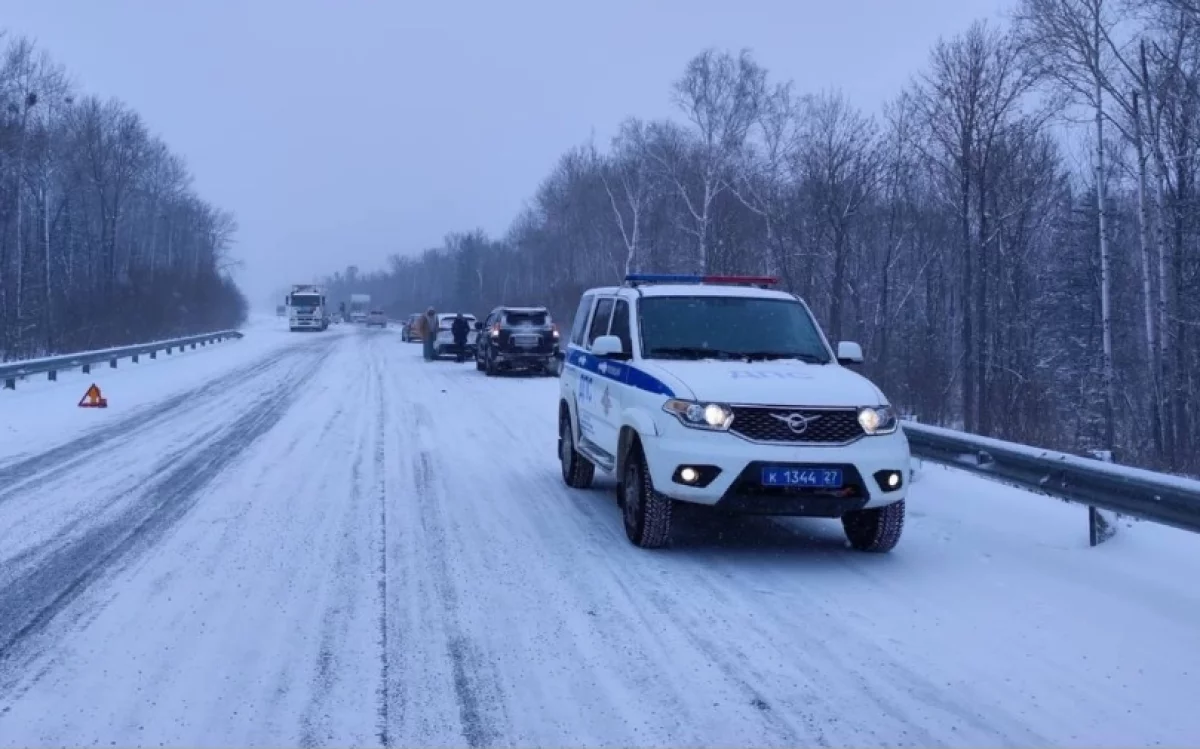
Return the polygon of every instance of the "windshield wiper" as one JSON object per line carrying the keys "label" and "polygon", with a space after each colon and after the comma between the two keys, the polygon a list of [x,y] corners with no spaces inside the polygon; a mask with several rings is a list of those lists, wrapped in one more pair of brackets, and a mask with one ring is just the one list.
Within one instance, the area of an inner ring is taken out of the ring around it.
{"label": "windshield wiper", "polygon": [[670,358],[693,359],[714,358],[724,360],[739,358],[740,353],[701,347],[660,347],[650,349],[648,356],[655,358]]}
{"label": "windshield wiper", "polygon": [[757,351],[740,353],[739,356],[743,357],[749,361],[760,361],[786,359],[797,359],[807,363],[820,364],[828,364],[830,359],[806,352]]}

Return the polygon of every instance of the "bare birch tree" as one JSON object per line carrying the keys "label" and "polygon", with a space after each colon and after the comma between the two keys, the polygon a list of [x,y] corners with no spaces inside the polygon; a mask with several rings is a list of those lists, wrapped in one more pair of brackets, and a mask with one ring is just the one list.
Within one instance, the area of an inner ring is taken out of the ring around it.
{"label": "bare birch tree", "polygon": [[626,252],[624,270],[626,275],[634,270],[638,261],[642,221],[655,184],[651,167],[645,125],[634,117],[622,123],[619,134],[614,138],[606,169],[602,171],[601,175]]}
{"label": "bare birch tree", "polygon": [[6,38],[0,57],[0,360],[123,343],[237,324],[245,313],[245,301],[223,270],[236,225],[230,214],[215,210],[192,193],[185,167],[164,145],[150,138],[137,115],[120,103],[79,96],[49,55],[24,38]]}
{"label": "bare birch tree", "polygon": [[758,118],[766,91],[766,73],[745,50],[738,56],[707,49],[690,61],[683,76],[673,86],[673,99],[695,130],[695,139],[689,152],[696,178],[693,184],[680,162],[681,152],[651,151],[687,208],[696,242],[697,264],[705,272],[710,266],[711,227],[714,203],[728,186],[731,170],[739,159],[750,131]]}

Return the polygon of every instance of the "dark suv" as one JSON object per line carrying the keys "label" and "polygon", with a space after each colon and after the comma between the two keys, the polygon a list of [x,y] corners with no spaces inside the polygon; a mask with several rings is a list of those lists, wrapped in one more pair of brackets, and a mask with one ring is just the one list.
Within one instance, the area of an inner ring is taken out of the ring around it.
{"label": "dark suv", "polygon": [[501,370],[530,370],[552,375],[557,361],[555,357],[559,346],[559,332],[551,321],[549,311],[544,307],[497,307],[484,320],[476,325],[479,332],[476,343],[476,368],[492,376]]}

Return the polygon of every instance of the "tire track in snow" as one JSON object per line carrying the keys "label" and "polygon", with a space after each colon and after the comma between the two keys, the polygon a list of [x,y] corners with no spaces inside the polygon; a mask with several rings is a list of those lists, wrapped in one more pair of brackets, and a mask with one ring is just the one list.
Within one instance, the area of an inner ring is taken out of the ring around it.
{"label": "tire track in snow", "polygon": [[[129,432],[115,444],[108,440],[93,449],[82,446],[83,453],[67,456],[38,477],[12,488],[0,486],[0,589],[18,577],[25,567],[34,566],[92,528],[123,512],[124,506],[144,492],[147,483],[172,468],[174,460],[215,438],[228,424],[229,419],[248,404],[275,391],[280,380],[295,377],[297,369],[308,366],[313,358],[292,352],[278,357],[269,356],[233,374],[243,377],[239,383],[228,383],[228,390],[194,395],[208,388],[225,388],[221,380],[183,395],[172,396],[168,401],[190,406],[185,408],[170,407],[171,420],[152,419],[147,427]],[[318,346],[306,345],[305,350],[329,349],[329,341],[324,341]],[[182,403],[193,396],[199,399],[190,404]],[[80,440],[71,440],[68,449]]]}
{"label": "tire track in snow", "polygon": [[[389,710],[391,695],[387,657],[388,647],[386,532],[387,513],[383,469],[385,455],[383,440],[387,414],[383,388],[383,371],[372,348],[370,354],[368,376],[356,382],[363,389],[338,394],[351,407],[349,427],[354,435],[353,444],[346,455],[354,455],[345,486],[348,495],[344,527],[333,573],[336,587],[334,598],[322,615],[311,692],[299,720],[300,732],[298,744],[305,749],[313,749],[339,740],[338,729],[345,730],[338,715],[337,692],[349,675],[342,646],[349,643],[351,625],[358,619],[357,611],[370,608],[372,627],[378,634],[372,659],[380,667],[380,681],[374,690],[376,704],[371,709],[375,717],[374,736],[383,747],[391,745]],[[378,538],[369,539],[372,554],[376,543],[382,543],[376,559],[360,554],[360,544],[373,531],[358,522],[367,518],[379,518],[381,525]],[[322,444],[346,411],[343,404],[327,426],[318,442]],[[364,571],[379,576],[370,586],[374,596],[358,586]],[[374,485],[366,462],[373,458],[376,475]],[[379,406],[371,412],[360,406],[373,402]],[[378,507],[364,505],[378,497]],[[356,670],[352,676],[361,679],[362,673]]]}
{"label": "tire track in snow", "polygon": [[798,716],[806,729],[807,736],[802,737],[791,721],[792,713],[778,711],[772,700],[752,683],[761,675],[754,672],[751,661],[744,659],[739,665],[737,654],[728,654],[721,652],[726,649],[703,633],[700,626],[682,626],[685,621],[674,609],[680,606],[675,600],[670,603],[658,594],[646,596],[667,622],[675,622],[683,635],[694,645],[698,652],[703,653],[728,680],[739,687],[746,697],[747,703],[761,712],[764,720],[774,731],[781,744],[787,746],[807,746],[828,747],[832,746],[824,730],[810,711],[801,711]]}
{"label": "tire track in snow", "polygon": [[[945,719],[960,721],[960,728],[975,732],[977,736],[1008,745],[1037,745],[1051,742],[1029,729],[1019,718],[995,707],[987,717],[975,706],[940,688],[923,673],[906,665],[876,643],[857,636],[854,628],[844,627],[839,631],[844,638],[853,638],[851,647],[831,647],[824,638],[809,633],[804,637],[802,650],[815,677],[825,674],[836,674],[853,679],[860,693],[878,705],[880,710],[896,719],[906,738],[923,745],[937,744],[936,736],[918,721],[904,718],[912,711],[895,695],[889,694],[885,684],[904,684],[907,696],[925,708],[940,711],[945,717],[941,724],[950,725]],[[727,558],[714,560],[723,574],[698,574],[691,576],[697,589],[703,589],[716,600],[722,600],[728,610],[744,610],[748,602],[742,597],[750,586],[746,580],[738,580],[744,574]],[[768,609],[745,623],[745,644],[757,639],[763,643],[778,641],[778,631],[785,631],[793,625],[776,610]],[[826,617],[837,615],[818,599],[805,599],[805,607],[812,612],[822,611]],[[785,537],[791,537],[796,531],[776,521],[769,521]],[[875,739],[884,743],[894,735],[871,727]],[[865,660],[874,664],[870,670],[864,670],[860,664]],[[671,592],[677,608],[686,604]],[[852,562],[847,565],[857,572],[857,566]],[[728,590],[721,587],[720,582],[728,584]],[[805,696],[816,698],[815,692]]]}
{"label": "tire track in snow", "polygon": [[[683,636],[690,645],[716,668],[721,674],[742,693],[745,704],[759,711],[764,722],[771,730],[780,745],[830,747],[831,743],[824,729],[810,710],[779,710],[776,700],[754,685],[762,682],[762,676],[754,667],[754,662],[727,645],[723,645],[708,635],[709,627],[701,626],[684,613],[687,609],[671,587],[659,585],[652,575],[638,576],[634,580],[639,590],[635,592],[626,582],[629,578],[627,571],[618,567],[613,556],[601,556],[602,562],[611,572],[617,586],[629,600],[649,602],[660,618],[656,621],[649,616],[650,612],[639,609],[641,626],[649,632],[668,626]],[[713,600],[721,600],[716,594],[720,592],[707,581],[703,581],[714,593]],[[792,718],[798,718],[803,725],[803,731],[795,725]],[[810,694],[814,702],[819,703],[820,695]]]}
{"label": "tire track in snow", "polygon": [[[234,389],[275,367],[288,363],[296,357],[310,355],[311,351],[329,347],[331,340],[322,339],[280,352],[274,352],[225,374],[201,386],[136,409],[113,423],[96,428],[79,437],[34,456],[19,459],[0,466],[0,505],[21,493],[37,489],[41,484],[58,477],[61,473],[87,461],[97,452],[111,444],[117,444],[136,432],[147,430],[178,417],[180,412],[202,407],[202,399]],[[41,482],[32,480],[42,476]]]}
{"label": "tire track in snow", "polygon": [[390,747],[391,741],[389,709],[391,698],[389,662],[390,658],[388,604],[388,516],[386,482],[386,455],[385,444],[387,417],[388,413],[382,369],[379,362],[375,361],[377,391],[379,400],[376,418],[374,464],[377,480],[377,494],[379,505],[380,536],[378,596],[379,604],[380,672],[379,702],[377,711],[379,723],[379,742],[384,747]]}
{"label": "tire track in snow", "polygon": [[[436,475],[435,460],[429,450],[422,448],[413,459],[413,475],[421,525],[426,535],[425,542],[433,584],[446,615],[446,646],[450,661],[452,680],[463,736],[470,747],[480,747],[495,744],[500,735],[491,718],[499,712],[502,704],[500,697],[501,691],[488,674],[487,667],[477,648],[464,633],[460,619],[458,595],[454,586],[446,553],[447,537],[438,506],[438,493],[434,485]],[[425,406],[419,403],[414,405],[417,430],[428,422],[428,412]]]}
{"label": "tire track in snow", "polygon": [[[358,567],[358,556],[353,537],[357,529],[349,526],[345,531],[334,568],[334,576],[339,585],[338,602],[322,614],[319,645],[315,663],[315,674],[310,697],[299,722],[301,730],[298,745],[304,749],[312,749],[331,739],[327,703],[337,683],[338,660],[336,655],[338,641],[346,638],[348,622],[353,619],[356,600],[352,589],[350,571]],[[359,487],[362,459],[360,449],[355,452],[359,457],[351,468],[350,495],[347,510],[351,518],[355,517],[361,498]],[[322,445],[332,436],[334,427],[345,414],[345,407],[340,405],[322,430],[315,444]],[[283,453],[291,454],[302,436],[298,435]]]}
{"label": "tire track in snow", "polygon": [[282,382],[267,396],[232,421],[215,438],[193,442],[194,451],[186,457],[176,454],[161,462],[152,475],[160,476],[142,490],[140,499],[109,522],[96,527],[47,556],[38,566],[0,588],[0,610],[6,613],[0,620],[0,694],[8,690],[20,675],[26,664],[41,655],[36,638],[73,602],[125,560],[153,546],[192,510],[207,485],[227,466],[282,418],[294,399],[297,388],[310,378],[332,349],[327,345],[313,366],[301,369],[299,375]]}

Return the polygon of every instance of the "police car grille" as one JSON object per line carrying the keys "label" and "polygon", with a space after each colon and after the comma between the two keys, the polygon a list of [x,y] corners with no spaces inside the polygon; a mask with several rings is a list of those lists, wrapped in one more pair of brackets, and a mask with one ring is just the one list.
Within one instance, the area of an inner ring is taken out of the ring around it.
{"label": "police car grille", "polygon": [[[734,416],[730,429],[734,433],[751,440],[762,442],[842,444],[853,441],[865,435],[858,421],[856,409],[829,410],[750,407],[733,407]],[[798,413],[810,420],[800,434],[793,430],[786,421],[775,416],[786,417]]]}

